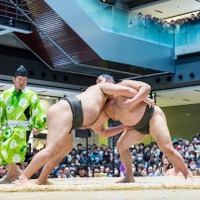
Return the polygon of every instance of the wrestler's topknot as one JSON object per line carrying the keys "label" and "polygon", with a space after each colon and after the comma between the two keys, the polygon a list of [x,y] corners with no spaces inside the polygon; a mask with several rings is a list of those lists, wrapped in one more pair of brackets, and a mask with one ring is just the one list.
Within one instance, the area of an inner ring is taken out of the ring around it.
{"label": "wrestler's topknot", "polygon": [[101,76],[107,80],[113,81],[112,82],[112,83],[116,83],[116,80],[115,82],[114,77],[108,74],[102,74]]}

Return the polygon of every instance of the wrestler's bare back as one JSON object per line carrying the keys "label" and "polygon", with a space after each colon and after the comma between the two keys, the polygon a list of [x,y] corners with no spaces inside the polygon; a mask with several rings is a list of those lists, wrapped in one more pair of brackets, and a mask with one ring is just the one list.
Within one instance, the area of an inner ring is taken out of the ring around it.
{"label": "wrestler's bare back", "polygon": [[83,126],[89,127],[87,126],[89,126],[95,122],[99,116],[100,113],[103,108],[108,97],[108,95],[105,95],[102,91],[98,86],[99,85],[96,85],[89,87],[87,90],[82,93],[78,94],[76,97],[80,100],[81,100],[83,110],[84,118]]}
{"label": "wrestler's bare back", "polygon": [[122,103],[128,98],[121,96],[114,96],[112,100],[108,101],[104,108],[104,110],[108,116],[114,120],[115,121],[120,121],[123,125],[128,126],[132,126],[138,123],[142,117],[145,111],[147,103],[141,102],[133,107],[131,110],[124,110],[122,107]]}

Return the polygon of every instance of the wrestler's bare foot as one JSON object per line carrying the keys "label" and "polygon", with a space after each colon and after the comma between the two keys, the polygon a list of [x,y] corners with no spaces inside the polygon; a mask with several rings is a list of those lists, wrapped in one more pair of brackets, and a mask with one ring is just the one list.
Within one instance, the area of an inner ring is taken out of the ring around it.
{"label": "wrestler's bare foot", "polygon": [[194,181],[193,177],[190,173],[186,178],[185,176],[185,183],[190,184],[192,184]]}
{"label": "wrestler's bare foot", "polygon": [[26,179],[19,178],[16,182],[15,185],[20,186],[27,186],[36,185],[36,183],[30,180]]}
{"label": "wrestler's bare foot", "polygon": [[132,178],[123,177],[123,178],[115,182],[118,183],[128,183],[135,182],[135,180],[136,179]]}
{"label": "wrestler's bare foot", "polygon": [[41,185],[53,185],[53,183],[47,180],[43,181],[42,180],[38,180],[37,179],[36,184]]}

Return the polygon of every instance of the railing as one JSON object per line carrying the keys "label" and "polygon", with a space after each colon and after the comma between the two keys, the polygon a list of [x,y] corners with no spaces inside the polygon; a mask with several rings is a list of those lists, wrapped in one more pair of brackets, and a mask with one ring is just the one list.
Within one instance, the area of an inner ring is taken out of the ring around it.
{"label": "railing", "polygon": [[179,26],[176,27],[175,32],[175,39],[176,55],[181,55],[191,53],[200,52],[200,19],[197,19],[197,20],[184,24],[179,27]]}
{"label": "railing", "polygon": [[[29,0],[11,0],[13,1],[7,0],[0,0],[0,16],[8,17],[9,18],[15,20],[23,21],[25,22],[29,22],[29,21],[24,15],[21,11],[22,11],[27,14],[25,15],[31,16],[31,12],[26,9],[26,5],[28,1]],[[14,4],[16,4],[20,9],[20,10],[16,8]]]}
{"label": "railing", "polygon": [[158,26],[152,23],[147,20],[143,20],[140,22],[136,23],[135,24],[133,19],[137,17],[126,10],[103,3],[102,3],[98,0],[89,0],[85,1],[79,0],[74,0],[85,12],[101,29],[110,32],[117,34],[123,35],[127,37],[131,37],[160,44],[163,45],[174,47],[174,35],[169,33],[166,29],[161,26],[158,25]]}
{"label": "railing", "polygon": [[125,36],[139,39],[172,47],[176,48],[175,49],[175,54],[178,55],[195,52],[200,52],[200,20],[186,24],[181,25],[180,27],[176,26],[177,27],[166,26],[163,24],[148,20],[141,19],[137,19],[138,16],[135,16],[132,12],[103,3],[98,0],[89,0],[85,1],[79,0],[74,0],[97,25],[103,30],[117,34],[120,34]]}

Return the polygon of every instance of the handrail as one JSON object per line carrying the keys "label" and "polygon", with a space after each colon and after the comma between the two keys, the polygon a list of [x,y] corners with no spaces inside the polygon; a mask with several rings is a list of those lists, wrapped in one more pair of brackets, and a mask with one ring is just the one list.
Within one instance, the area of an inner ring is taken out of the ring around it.
{"label": "handrail", "polygon": [[14,4],[15,3],[20,9],[18,9],[9,1],[11,0],[0,0],[0,15],[3,16],[8,17],[13,19],[22,21],[26,22],[30,22],[29,21],[24,15],[21,11],[23,11],[26,15],[31,16],[31,12],[25,8],[26,4],[26,1],[24,0],[15,0]]}
{"label": "handrail", "polygon": [[[47,38],[53,45],[69,59],[72,63],[73,64],[76,66],[81,66],[87,68],[91,68],[100,70],[100,68],[103,72],[105,70],[106,74],[108,72],[114,72],[124,74],[135,75],[139,75],[135,73],[134,73],[119,71],[120,70],[108,69],[101,68],[91,65],[90,65],[78,63],[65,51],[59,46],[60,45],[55,42],[57,41],[55,41],[50,37],[46,33],[46,32],[41,29],[43,28],[40,28],[36,22],[28,15],[24,12],[24,10],[19,7],[13,0],[7,0],[10,1],[16,8],[17,9],[30,21],[28,22],[30,22]],[[50,68],[52,69],[51,65],[50,67],[45,61],[45,64],[49,66],[49,69]],[[63,71],[59,69],[59,70],[57,69],[56,71]],[[54,68],[53,70],[55,70]]]}
{"label": "handrail", "polygon": [[200,48],[199,44],[200,40],[199,34],[200,30],[200,20],[196,20],[196,21],[181,25],[177,25],[171,26],[162,22],[158,22],[150,20],[144,18],[140,18],[134,13],[117,6],[112,6],[101,2],[97,0],[89,0],[85,1],[79,0],[74,0],[77,4],[101,29],[105,31],[110,32],[132,38],[140,39],[145,41],[149,41],[153,43],[157,43],[161,45],[168,45],[175,49],[176,56],[185,53],[200,52]]}

